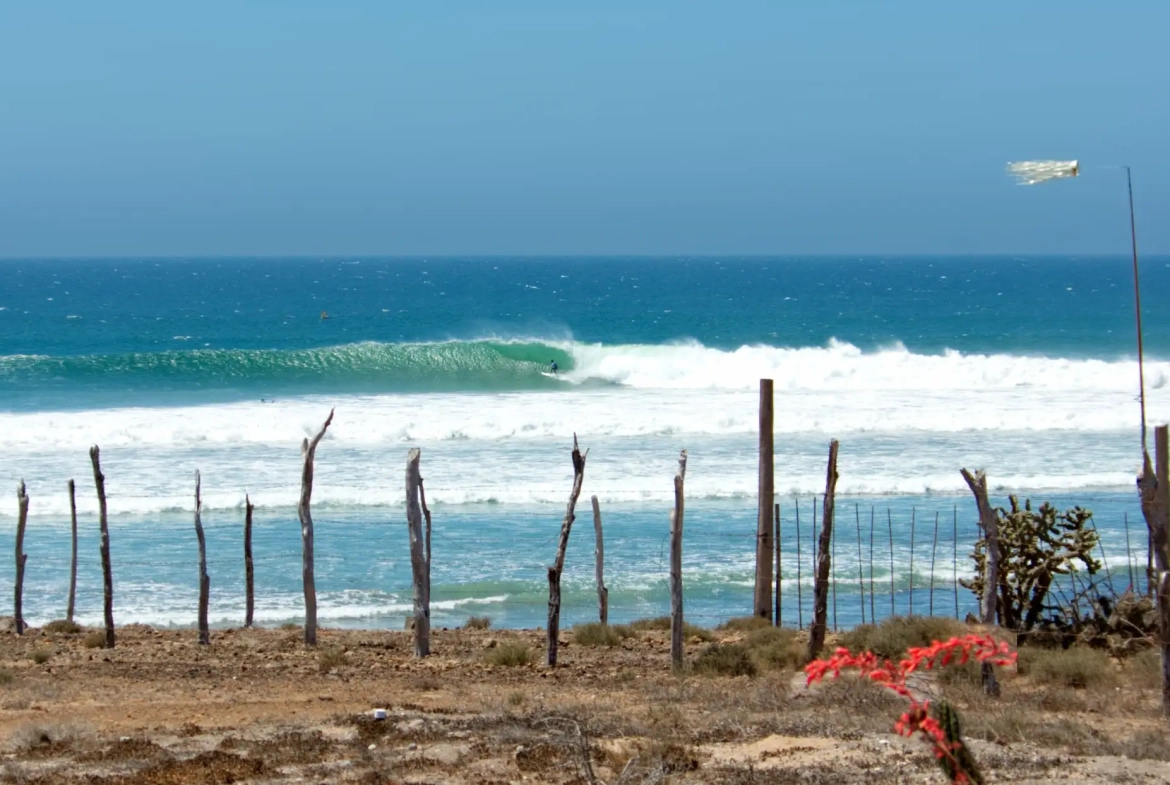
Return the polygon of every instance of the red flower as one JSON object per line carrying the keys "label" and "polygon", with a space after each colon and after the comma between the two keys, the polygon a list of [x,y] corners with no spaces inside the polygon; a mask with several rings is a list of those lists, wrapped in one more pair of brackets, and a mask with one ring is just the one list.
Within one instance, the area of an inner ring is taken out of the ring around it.
{"label": "red flower", "polygon": [[943,729],[929,714],[929,701],[918,701],[906,684],[907,678],[919,668],[932,669],[936,663],[945,666],[956,661],[962,665],[973,659],[999,666],[1013,665],[1017,656],[1005,642],[998,642],[992,637],[973,634],[954,638],[944,642],[934,641],[929,646],[908,648],[907,657],[896,664],[889,660],[880,660],[873,652],[851,653],[847,648],[839,648],[827,659],[811,661],[805,668],[808,685],[822,681],[830,672],[835,679],[844,670],[852,670],[908,699],[911,707],[895,722],[894,731],[900,735],[910,737],[919,734],[930,744],[937,759],[949,758],[954,772],[953,785],[964,785],[970,781],[954,753],[958,745],[949,743]]}

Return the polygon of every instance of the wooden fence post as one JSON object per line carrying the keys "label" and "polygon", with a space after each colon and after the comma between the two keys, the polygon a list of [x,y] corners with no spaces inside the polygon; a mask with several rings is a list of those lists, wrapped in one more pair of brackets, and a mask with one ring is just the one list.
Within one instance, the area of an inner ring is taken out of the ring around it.
{"label": "wooden fence post", "polygon": [[1152,483],[1147,480],[1150,474],[1149,457],[1145,454],[1143,476],[1139,482],[1142,494],[1142,510],[1148,527],[1151,555],[1156,571],[1156,603],[1159,627],[1162,679],[1162,710],[1164,716],[1170,717],[1170,570],[1170,473],[1170,441],[1166,424],[1155,427],[1156,482]]}
{"label": "wooden fence post", "polygon": [[759,398],[758,520],[757,527],[754,615],[773,621],[772,604],[772,571],[773,545],[772,541],[774,490],[773,379],[760,379]]}
{"label": "wooden fence post", "polygon": [[252,529],[254,505],[250,501],[250,496],[246,494],[244,538],[244,546],[246,605],[245,620],[245,628],[253,627],[254,615],[254,567],[252,551]]}
{"label": "wooden fence post", "polygon": [[414,656],[421,659],[429,655],[429,586],[425,536],[420,501],[421,479],[419,466],[421,451],[417,448],[411,448],[408,452],[406,468],[406,506],[412,573],[412,587],[415,637]]}
{"label": "wooden fence post", "polygon": [[107,506],[103,475],[100,466],[100,449],[95,445],[90,448],[90,454],[99,506],[99,520],[101,540],[100,548],[103,572],[104,596],[105,648],[115,648],[115,632],[113,616],[113,590],[112,571],[107,513]]}
{"label": "wooden fence post", "polygon": [[194,526],[198,542],[199,564],[198,641],[200,645],[210,645],[208,622],[209,580],[206,565],[206,546],[204,533],[201,521],[201,479],[200,472],[196,471]]}
{"label": "wooden fence post", "polygon": [[[986,543],[983,582],[983,592],[980,609],[980,622],[988,626],[995,626],[997,619],[997,594],[999,579],[999,561],[998,518],[988,498],[986,473],[982,470],[977,470],[973,476],[967,469],[963,468],[961,473],[966,483],[974,495],[978,509],[980,526]],[[994,696],[999,695],[1000,689],[993,665],[984,662],[981,667],[982,684],[985,694]]]}
{"label": "wooden fence post", "polygon": [[[857,531],[857,543],[858,563],[859,585],[860,601],[862,624],[866,624],[865,607],[865,591],[864,566],[862,540],[862,534],[860,520],[859,505],[855,502],[855,516]],[[871,623],[876,623],[876,620],[870,618]]]}
{"label": "wooden fence post", "polygon": [[20,480],[17,488],[18,504],[18,517],[15,540],[15,569],[14,592],[14,617],[15,631],[17,635],[23,635],[25,628],[22,610],[23,580],[27,555],[23,551],[23,542],[27,519],[29,500],[24,481]]}
{"label": "wooden fence post", "polygon": [[591,499],[594,520],[595,534],[595,573],[599,607],[599,620],[602,625],[608,625],[608,591],[604,582],[604,547],[602,521],[598,497],[594,494]]}
{"label": "wooden fence post", "polygon": [[799,497],[794,497],[795,520],[796,542],[796,564],[798,627],[799,630],[803,630],[803,603],[802,580],[802,569],[801,564],[802,558],[799,510]]}
{"label": "wooden fence post", "polygon": [[305,617],[304,640],[306,646],[316,646],[317,618],[317,606],[314,569],[314,532],[311,514],[311,500],[314,472],[315,451],[332,421],[335,412],[331,409],[330,413],[323,425],[311,441],[306,437],[302,443],[302,456],[303,462],[301,491],[298,506],[298,515],[302,529],[303,559],[303,586],[305,602]]}
{"label": "wooden fence post", "polygon": [[[682,449],[679,459],[679,468],[674,479],[674,491],[675,505],[670,517],[671,525],[670,567],[671,621],[671,655],[672,669],[676,672],[680,672],[683,666],[684,644],[684,626],[682,576],[682,552],[684,517],[684,484],[687,460],[687,451]],[[769,553],[767,559],[770,565],[772,555]]]}
{"label": "wooden fence post", "polygon": [[425,496],[425,482],[420,473],[419,482],[419,499],[425,525],[425,530],[424,534],[425,542],[425,614],[428,620],[428,632],[429,630],[429,617],[431,590],[432,518]]}
{"label": "wooden fence post", "polygon": [[575,519],[575,507],[581,490],[588,449],[583,455],[579,449],[576,433],[573,439],[572,461],[574,470],[574,479],[565,515],[563,519],[555,562],[547,570],[549,589],[547,640],[547,666],[555,667],[557,660],[560,609],[561,605],[560,582],[571,527]]}
{"label": "wooden fence post", "polygon": [[77,518],[75,496],[75,482],[71,478],[68,482],[68,490],[70,502],[71,518],[71,556],[70,583],[67,603],[66,620],[70,622],[74,621],[77,572],[78,537],[77,528]]}
{"label": "wooden fence post", "polygon": [[831,543],[835,508],[835,488],[838,477],[837,469],[838,441],[831,439],[826,481],[826,491],[823,502],[823,519],[819,538],[816,567],[816,580],[814,590],[814,616],[810,632],[808,655],[810,661],[816,658],[824,644],[827,622],[827,608],[831,562]]}

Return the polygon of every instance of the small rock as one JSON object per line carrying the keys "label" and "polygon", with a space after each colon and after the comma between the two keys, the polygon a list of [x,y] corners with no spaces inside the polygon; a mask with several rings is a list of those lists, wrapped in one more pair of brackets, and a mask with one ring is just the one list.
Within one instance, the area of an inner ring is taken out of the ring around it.
{"label": "small rock", "polygon": [[494,648],[499,644],[495,638],[486,638],[482,643],[482,647],[485,649],[490,649]]}
{"label": "small rock", "polygon": [[418,744],[416,743],[410,743],[407,748],[409,751],[413,751],[418,749]]}
{"label": "small rock", "polygon": [[450,766],[456,766],[460,764],[469,750],[469,745],[440,743],[433,746],[423,751],[422,756],[427,759]]}
{"label": "small rock", "polygon": [[372,743],[368,745],[368,750],[374,751],[377,747],[376,743]]}

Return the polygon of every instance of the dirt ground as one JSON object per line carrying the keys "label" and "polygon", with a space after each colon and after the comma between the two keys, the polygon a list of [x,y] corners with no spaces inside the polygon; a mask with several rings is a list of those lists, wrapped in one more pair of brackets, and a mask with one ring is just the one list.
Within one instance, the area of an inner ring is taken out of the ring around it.
{"label": "dirt ground", "polygon": [[[872,685],[845,679],[809,690],[793,670],[770,670],[754,676],[671,675],[667,632],[646,631],[610,647],[583,647],[564,631],[557,669],[544,668],[542,631],[435,630],[431,658],[414,660],[408,632],[322,630],[316,651],[303,647],[300,630],[214,630],[211,646],[198,646],[194,631],[120,627],[115,649],[88,648],[87,633],[0,632],[0,781],[44,785],[67,783],[158,785],[173,783],[802,783],[940,783],[944,780],[924,744],[892,735],[900,699]],[[925,683],[924,689],[947,696],[963,713],[966,736],[989,782],[1170,783],[1170,735],[1158,712],[1157,682],[1150,670],[1118,666],[1122,678],[1096,688],[1036,687],[1025,676],[1005,673],[1001,699],[985,698],[968,677]],[[487,664],[492,653],[517,642],[532,650],[533,663],[509,666]],[[715,636],[732,643],[743,634],[726,630]],[[692,638],[689,656],[709,645]],[[386,709],[386,720],[372,719],[374,708]]]}

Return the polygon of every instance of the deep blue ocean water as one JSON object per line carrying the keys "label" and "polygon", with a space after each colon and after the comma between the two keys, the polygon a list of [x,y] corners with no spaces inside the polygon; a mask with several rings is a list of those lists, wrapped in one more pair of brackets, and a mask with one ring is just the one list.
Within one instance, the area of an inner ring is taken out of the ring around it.
{"label": "deep blue ocean water", "polygon": [[[399,626],[410,599],[401,474],[408,446],[419,446],[436,523],[434,592],[437,624],[485,613],[501,624],[535,626],[544,619],[544,564],[551,561],[571,478],[568,450],[574,431],[591,452],[566,575],[568,622],[594,613],[589,495],[599,496],[606,525],[611,614],[617,620],[666,610],[664,539],[678,449],[689,450],[686,577],[689,614],[707,624],[749,611],[755,516],[757,384],[762,376],[776,381],[776,483],[784,515],[786,621],[796,619],[795,501],[807,527],[831,437],[842,441],[839,563],[841,623],[860,621],[856,518],[862,522],[862,576],[869,578],[868,511],[893,529],[895,601],[906,610],[911,582],[926,587],[934,551],[936,592],[954,612],[952,530],[958,531],[960,575],[974,530],[974,515],[958,467],[986,467],[1001,503],[1008,492],[1094,507],[1113,569],[1128,576],[1123,521],[1130,517],[1133,557],[1144,566],[1144,541],[1131,479],[1140,458],[1132,271],[1128,258],[951,258],[35,260],[0,260],[0,480],[11,489],[23,477],[32,496],[27,603],[34,621],[62,615],[67,574],[67,478],[77,478],[83,532],[81,617],[97,620],[100,596],[89,445],[100,444],[111,497],[119,620],[187,624],[194,621],[193,474],[202,471],[212,573],[213,618],[226,625],[242,618],[241,506],[246,492],[257,504],[258,608],[266,624],[299,616],[299,534],[295,513],[300,443],[335,406],[337,417],[320,449],[314,497],[323,621],[334,625]],[[1147,393],[1151,422],[1170,418],[1170,314],[1158,306],[1170,289],[1170,258],[1143,259]],[[874,553],[875,608],[889,610],[890,539],[878,525]],[[0,531],[12,532],[16,505],[14,493],[0,504]],[[938,547],[917,527],[911,552],[910,513],[918,526],[941,521]],[[11,578],[11,564],[0,561],[0,587]]]}

